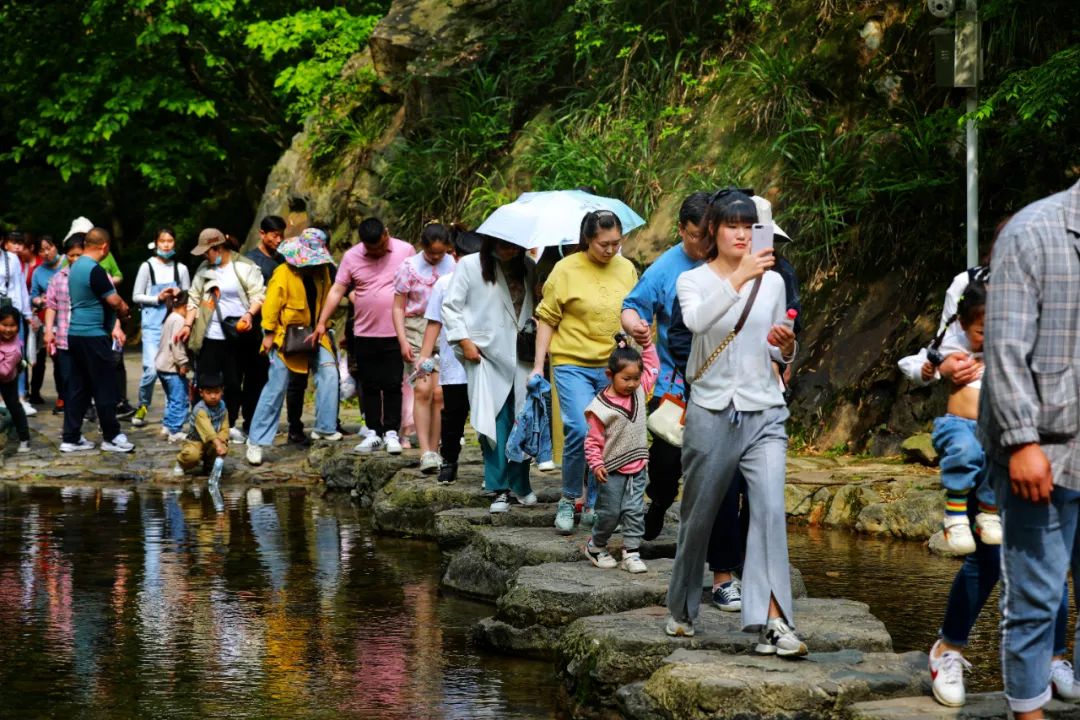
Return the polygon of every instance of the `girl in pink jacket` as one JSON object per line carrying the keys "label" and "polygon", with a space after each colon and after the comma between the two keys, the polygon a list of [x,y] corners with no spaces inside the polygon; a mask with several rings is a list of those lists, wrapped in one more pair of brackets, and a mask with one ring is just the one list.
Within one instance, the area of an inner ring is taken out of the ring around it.
{"label": "girl in pink jacket", "polygon": [[18,309],[9,305],[0,308],[0,394],[11,416],[20,441],[17,452],[24,453],[29,452],[29,429],[26,415],[20,401],[18,389],[18,377],[24,365],[23,345],[19,337],[19,328],[23,318]]}

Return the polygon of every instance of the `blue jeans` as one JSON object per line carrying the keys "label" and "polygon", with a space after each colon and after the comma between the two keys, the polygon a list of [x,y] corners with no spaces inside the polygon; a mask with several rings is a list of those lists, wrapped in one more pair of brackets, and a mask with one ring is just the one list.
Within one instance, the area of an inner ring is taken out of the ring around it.
{"label": "blue jeans", "polygon": [[[249,443],[253,445],[271,446],[277,431],[281,410],[289,383],[289,370],[280,354],[275,350],[270,353],[270,365],[267,383],[263,388],[250,426]],[[327,434],[335,433],[337,426],[339,382],[337,364],[333,354],[320,345],[318,352],[316,373],[315,414],[315,431]]]}
{"label": "blue jeans", "polygon": [[[155,362],[160,344],[162,327],[160,323],[148,323],[144,322],[141,332],[142,356],[143,373],[140,380],[138,394],[138,406],[144,406],[149,407],[151,403],[154,384],[158,379],[158,373],[155,367]],[[168,393],[168,387],[162,379],[166,394]]]}
{"label": "blue jeans", "polygon": [[163,385],[166,398],[166,405],[162,421],[163,426],[171,433],[180,432],[189,414],[189,388],[187,379],[177,373],[158,372],[158,376]]}
{"label": "blue jeans", "polygon": [[946,490],[956,492],[969,492],[975,488],[977,500],[988,505],[997,505],[993,488],[986,478],[988,461],[984,450],[976,434],[977,421],[949,414],[934,419],[932,438],[933,445],[940,457],[941,483]]}
{"label": "blue jeans", "polygon": [[514,421],[515,402],[513,388],[496,417],[496,442],[492,445],[485,436],[479,436],[484,465],[484,487],[487,492],[502,492],[511,491],[519,498],[526,496],[531,492],[529,476],[530,462],[512,462],[508,460],[505,449]]}
{"label": "blue jeans", "polygon": [[[967,647],[970,632],[986,602],[1000,578],[1001,558],[1000,546],[983,544],[978,534],[974,534],[976,546],[975,552],[965,556],[961,567],[954,579],[947,602],[945,614],[938,636],[949,644],[961,647]],[[1065,655],[1066,649],[1069,608],[1068,599],[1068,584],[1066,583],[1060,599],[1054,626],[1054,655]],[[973,522],[977,508],[969,506],[968,515]]]}
{"label": "blue jeans", "polygon": [[[990,472],[1000,503],[999,507],[1003,526],[1001,612],[1002,639],[1001,644],[1003,684],[1010,707],[1015,712],[1030,712],[1043,706],[1052,698],[1049,684],[1051,657],[1055,649],[1054,626],[1060,603],[1060,591],[1071,568],[1074,577],[1080,576],[1076,539],[1078,519],[1080,515],[1080,492],[1054,487],[1049,504],[1036,505],[1012,494],[1007,467],[993,463]],[[1074,645],[1074,659],[1080,646]]]}
{"label": "blue jeans", "polygon": [[562,493],[565,498],[575,500],[582,496],[583,482],[587,474],[587,495],[584,506],[594,507],[596,495],[596,482],[585,461],[584,444],[588,429],[584,411],[594,397],[609,384],[604,367],[593,368],[570,365],[560,365],[553,368],[552,372],[557,391],[564,434],[562,469],[563,486]]}

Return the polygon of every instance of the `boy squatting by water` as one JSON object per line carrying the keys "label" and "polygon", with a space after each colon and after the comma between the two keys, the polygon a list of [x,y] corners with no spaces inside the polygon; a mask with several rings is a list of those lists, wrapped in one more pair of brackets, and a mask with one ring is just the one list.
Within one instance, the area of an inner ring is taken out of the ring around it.
{"label": "boy squatting by water", "polygon": [[652,341],[647,341],[641,353],[628,346],[625,335],[615,335],[617,347],[610,357],[605,372],[611,383],[596,396],[585,410],[588,427],[584,448],[586,461],[598,484],[596,519],[591,536],[584,548],[585,555],[598,569],[616,568],[617,562],[606,548],[610,535],[621,523],[624,541],[622,568],[631,573],[643,573],[648,569],[639,557],[639,549],[644,531],[644,494],[646,483],[646,468],[649,458],[646,425],[646,400],[658,377],[660,361]]}
{"label": "boy squatting by water", "polygon": [[198,381],[200,401],[193,407],[190,418],[188,439],[183,444],[177,458],[174,474],[181,475],[202,463],[207,471],[213,464],[215,477],[220,471],[220,464],[228,452],[230,427],[226,406],[222,399],[224,391],[224,381],[220,374],[208,374],[200,377]]}

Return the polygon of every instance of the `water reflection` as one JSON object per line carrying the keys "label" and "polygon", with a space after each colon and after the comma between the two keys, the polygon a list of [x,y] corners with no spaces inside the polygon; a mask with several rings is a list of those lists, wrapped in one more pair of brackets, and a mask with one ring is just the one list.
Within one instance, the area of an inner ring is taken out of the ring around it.
{"label": "water reflection", "polygon": [[551,717],[556,684],[550,665],[482,655],[467,642],[468,627],[491,609],[438,595],[439,554],[430,544],[373,539],[352,508],[328,505],[301,489],[168,490],[82,487],[58,488],[0,486],[0,706],[20,717],[103,716],[114,718],[413,718]]}

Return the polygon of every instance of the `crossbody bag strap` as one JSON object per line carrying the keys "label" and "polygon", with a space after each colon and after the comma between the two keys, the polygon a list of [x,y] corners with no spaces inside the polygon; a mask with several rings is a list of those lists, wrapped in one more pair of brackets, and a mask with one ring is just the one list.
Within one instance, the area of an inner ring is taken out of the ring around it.
{"label": "crossbody bag strap", "polygon": [[733,329],[707,359],[699,369],[691,381],[691,383],[696,383],[730,344],[741,330],[745,323],[756,299],[763,278],[758,277],[755,281],[743,310],[734,328]]}

